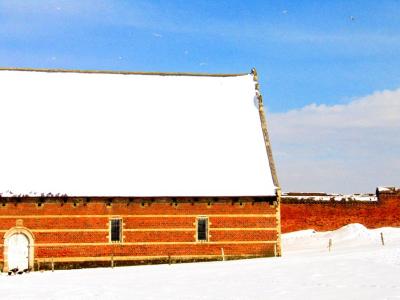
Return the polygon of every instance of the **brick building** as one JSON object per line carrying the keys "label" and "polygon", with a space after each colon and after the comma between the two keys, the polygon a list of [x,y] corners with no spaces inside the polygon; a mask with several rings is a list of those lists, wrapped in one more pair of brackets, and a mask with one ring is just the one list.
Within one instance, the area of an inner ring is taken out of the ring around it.
{"label": "brick building", "polygon": [[177,261],[195,261],[280,255],[280,191],[271,151],[262,100],[259,91],[255,69],[249,74],[212,74],[149,73],[20,69],[0,69],[2,95],[0,99],[0,141],[0,266],[4,272],[13,269],[61,268]]}

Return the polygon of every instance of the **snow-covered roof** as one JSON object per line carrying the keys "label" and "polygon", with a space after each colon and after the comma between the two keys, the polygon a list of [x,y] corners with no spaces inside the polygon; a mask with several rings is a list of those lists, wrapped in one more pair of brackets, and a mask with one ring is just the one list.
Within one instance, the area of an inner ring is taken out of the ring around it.
{"label": "snow-covered roof", "polygon": [[349,195],[342,194],[338,194],[316,195],[292,195],[282,194],[282,200],[283,202],[288,201],[343,201],[348,202],[353,201],[370,202],[374,202],[378,201],[378,199],[375,195],[371,194],[347,194]]}
{"label": "snow-covered roof", "polygon": [[72,196],[274,196],[276,188],[273,182],[263,135],[257,102],[255,82],[252,74],[234,75],[201,76],[193,74],[163,74],[88,72],[72,72],[45,70],[4,70],[0,71],[0,192],[11,191],[15,194],[50,193],[68,194]]}
{"label": "snow-covered roof", "polygon": [[387,187],[379,186],[381,187],[377,187],[377,191],[380,192],[385,192],[396,191],[396,187]]}

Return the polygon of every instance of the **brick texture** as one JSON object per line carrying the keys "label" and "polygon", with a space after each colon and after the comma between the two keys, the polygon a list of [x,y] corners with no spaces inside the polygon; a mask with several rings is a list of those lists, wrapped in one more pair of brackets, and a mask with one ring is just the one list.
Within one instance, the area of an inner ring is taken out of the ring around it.
{"label": "brick texture", "polygon": [[334,230],[351,223],[360,223],[369,228],[375,228],[387,226],[400,227],[400,191],[393,192],[382,192],[378,194],[378,202],[361,202],[357,201],[351,202],[318,202],[308,201],[295,203],[294,201],[281,203],[281,224],[283,233],[306,229],[314,229],[320,231]]}

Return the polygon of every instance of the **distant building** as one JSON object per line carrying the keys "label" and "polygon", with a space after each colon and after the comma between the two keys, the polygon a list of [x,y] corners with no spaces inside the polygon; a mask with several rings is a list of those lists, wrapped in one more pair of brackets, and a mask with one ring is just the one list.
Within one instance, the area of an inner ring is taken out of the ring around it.
{"label": "distant building", "polygon": [[1,69],[0,126],[0,261],[3,271],[45,268],[64,268],[183,261],[196,261],[280,255],[280,191],[271,151],[262,102],[255,70],[250,74],[212,74],[151,73],[18,69]]}

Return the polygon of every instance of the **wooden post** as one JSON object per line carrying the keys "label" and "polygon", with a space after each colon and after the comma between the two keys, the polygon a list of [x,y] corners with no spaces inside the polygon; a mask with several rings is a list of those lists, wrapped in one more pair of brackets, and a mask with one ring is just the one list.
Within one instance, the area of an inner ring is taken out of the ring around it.
{"label": "wooden post", "polygon": [[385,245],[384,240],[383,232],[380,233],[382,246],[384,246]]}
{"label": "wooden post", "polygon": [[332,239],[329,239],[329,245],[328,243],[329,253],[331,251],[332,245]]}
{"label": "wooden post", "polygon": [[224,249],[222,248],[221,247],[222,260],[225,261]]}

